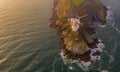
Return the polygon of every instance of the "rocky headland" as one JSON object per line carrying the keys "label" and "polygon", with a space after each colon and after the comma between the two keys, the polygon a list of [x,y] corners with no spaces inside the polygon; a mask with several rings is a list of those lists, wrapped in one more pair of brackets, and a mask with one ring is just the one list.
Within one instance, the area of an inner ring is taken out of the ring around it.
{"label": "rocky headland", "polygon": [[62,55],[66,58],[74,60],[82,61],[87,62],[91,62],[91,63],[95,61],[95,60],[99,60],[102,52],[102,49],[104,46],[99,39],[94,37],[94,36],[96,33],[96,29],[98,25],[105,25],[106,21],[107,11],[106,5],[105,7],[99,0],[54,0],[54,2],[52,10],[52,17],[50,19],[51,22],[50,27],[55,28],[57,31],[59,35],[61,48]]}

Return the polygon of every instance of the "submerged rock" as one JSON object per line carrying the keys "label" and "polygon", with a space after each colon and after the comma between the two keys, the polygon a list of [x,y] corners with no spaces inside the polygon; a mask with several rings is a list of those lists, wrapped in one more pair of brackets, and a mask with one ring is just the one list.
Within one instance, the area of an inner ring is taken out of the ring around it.
{"label": "submerged rock", "polygon": [[89,65],[92,63],[89,61],[96,59],[94,58],[98,58],[99,61],[102,50],[102,49],[99,48],[104,46],[100,44],[100,41],[96,38],[93,37],[93,34],[95,34],[96,23],[99,24],[104,25],[106,22],[106,16],[107,8],[103,5],[101,4],[99,0],[55,0],[53,8],[53,15],[51,19],[51,25],[49,26],[55,27],[53,28],[57,29],[58,33],[60,37],[61,51],[62,49],[63,55],[63,56],[70,59],[77,60],[84,62],[87,62],[87,65]]}

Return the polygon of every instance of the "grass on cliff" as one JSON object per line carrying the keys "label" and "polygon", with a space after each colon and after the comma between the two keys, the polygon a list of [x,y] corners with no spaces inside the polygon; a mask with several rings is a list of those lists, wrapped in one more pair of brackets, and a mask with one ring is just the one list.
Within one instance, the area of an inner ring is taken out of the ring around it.
{"label": "grass on cliff", "polygon": [[85,0],[60,0],[56,7],[57,13],[59,17],[61,17],[65,15],[64,13],[71,9],[72,7],[76,7],[83,3]]}
{"label": "grass on cliff", "polygon": [[75,6],[76,7],[83,3],[85,0],[72,0]]}

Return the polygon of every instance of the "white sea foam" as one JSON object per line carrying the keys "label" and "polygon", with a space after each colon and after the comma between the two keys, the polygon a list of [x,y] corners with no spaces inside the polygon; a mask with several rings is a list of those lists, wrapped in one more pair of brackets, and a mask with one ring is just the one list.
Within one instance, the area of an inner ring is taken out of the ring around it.
{"label": "white sea foam", "polygon": [[72,60],[71,63],[78,63],[80,61],[76,60]]}
{"label": "white sea foam", "polygon": [[105,48],[105,45],[103,43],[99,43],[97,44],[98,48]]}
{"label": "white sea foam", "polygon": [[106,25],[102,25],[102,23],[98,22],[94,22],[94,25],[95,23],[97,27],[103,27],[101,28],[106,27]]}
{"label": "white sea foam", "polygon": [[115,24],[114,18],[113,17],[113,13],[111,9],[111,7],[107,6],[108,9],[106,19],[107,24],[114,26]]}
{"label": "white sea foam", "polygon": [[96,49],[100,52],[103,52],[103,49],[102,48],[98,48]]}
{"label": "white sea foam", "polygon": [[109,52],[105,50],[104,52],[107,54],[112,62],[114,61],[114,52],[112,56],[110,53],[107,53]]}
{"label": "white sea foam", "polygon": [[81,68],[81,69],[85,71],[89,71],[89,68],[84,66],[83,64],[79,62],[79,63],[76,64]]}
{"label": "white sea foam", "polygon": [[64,59],[67,57],[63,55],[63,51],[61,51],[60,56]]}
{"label": "white sea foam", "polygon": [[81,61],[81,63],[84,67],[88,68],[91,64],[91,61],[87,62]]}
{"label": "white sea foam", "polygon": [[[86,62],[82,61],[74,60],[69,59],[64,56],[63,57],[63,52],[61,52],[60,55],[62,58],[63,63],[66,65],[73,64],[74,63],[78,65],[81,69],[85,71],[89,71],[89,67],[91,64],[91,62]],[[72,69],[74,68],[70,66],[69,65],[69,69],[73,70]]]}
{"label": "white sea foam", "polygon": [[116,30],[116,31],[120,33],[120,30],[115,26],[112,27]]}
{"label": "white sea foam", "polygon": [[102,42],[101,39],[98,39],[99,42]]}
{"label": "white sea foam", "polygon": [[91,61],[95,62],[96,60],[100,60],[101,58],[102,57],[98,55],[94,56],[92,55],[93,53],[90,54],[91,60]]}
{"label": "white sea foam", "polygon": [[92,53],[95,53],[97,50],[97,48],[93,48],[95,49],[90,49]]}
{"label": "white sea foam", "polygon": [[102,25],[99,27],[106,27],[106,25]]}
{"label": "white sea foam", "polygon": [[93,53],[94,53],[98,51],[101,52],[103,52],[103,49],[99,47],[98,48],[90,49],[92,54]]}
{"label": "white sea foam", "polygon": [[73,70],[75,68],[71,66],[67,67],[71,70]]}
{"label": "white sea foam", "polygon": [[107,70],[102,70],[99,72],[110,72]]}
{"label": "white sea foam", "polygon": [[112,26],[116,31],[120,33],[119,27],[118,29],[115,25],[115,21],[113,15],[114,15],[111,9],[112,8],[108,6],[107,9],[108,7],[107,16],[106,18],[107,24],[113,25]]}
{"label": "white sea foam", "polygon": [[90,49],[92,53],[95,53],[96,51],[103,52],[103,48],[105,48],[105,45],[102,43],[98,43],[97,46],[99,48]]}

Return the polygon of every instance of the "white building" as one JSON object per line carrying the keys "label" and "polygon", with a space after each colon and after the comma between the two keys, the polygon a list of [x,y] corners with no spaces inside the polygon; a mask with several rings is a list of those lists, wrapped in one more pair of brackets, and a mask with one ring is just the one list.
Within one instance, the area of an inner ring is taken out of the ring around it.
{"label": "white building", "polygon": [[72,31],[77,32],[79,28],[80,24],[80,20],[76,18],[70,18],[70,22],[72,30]]}

